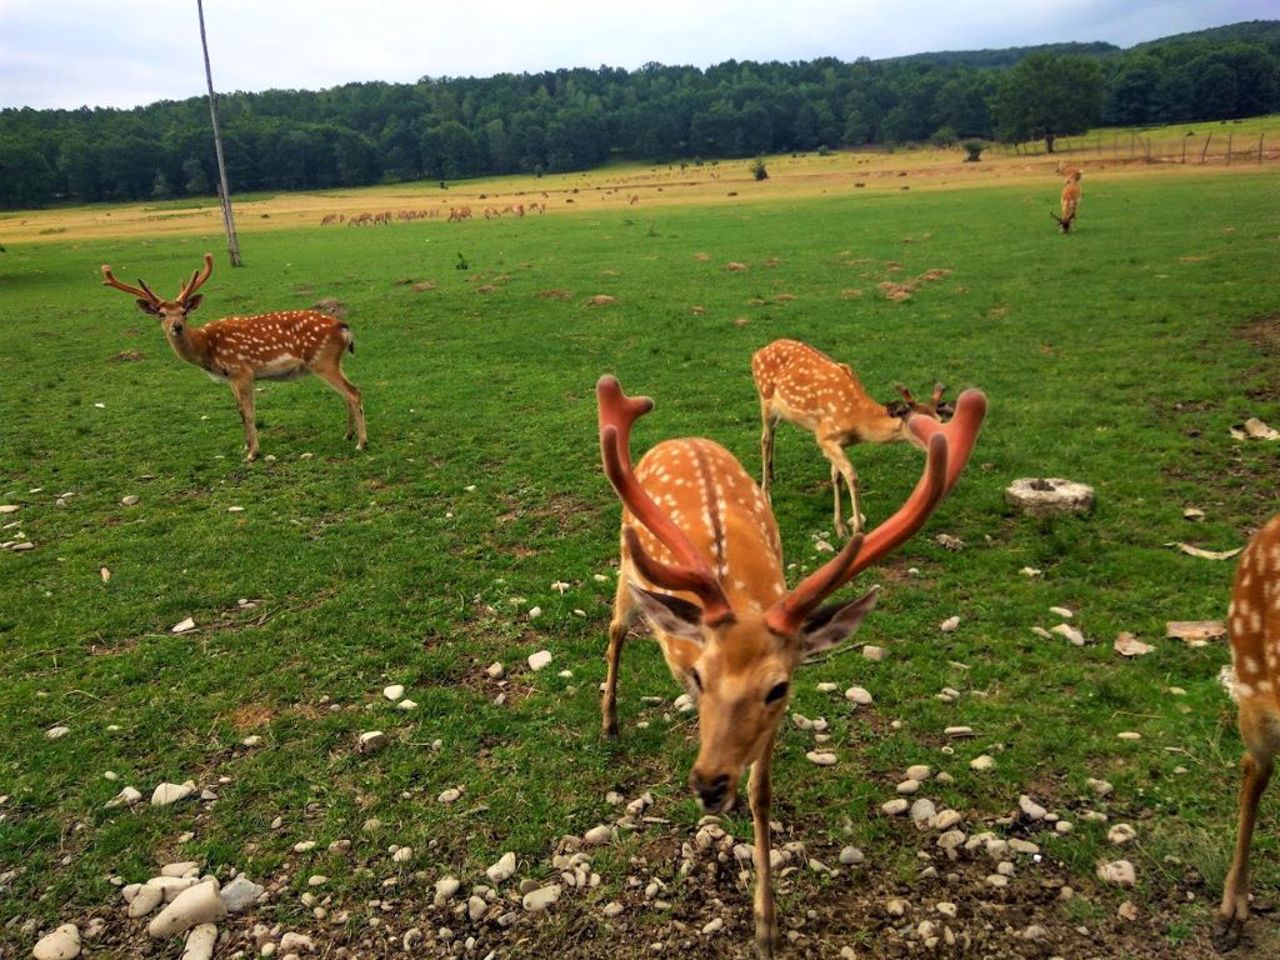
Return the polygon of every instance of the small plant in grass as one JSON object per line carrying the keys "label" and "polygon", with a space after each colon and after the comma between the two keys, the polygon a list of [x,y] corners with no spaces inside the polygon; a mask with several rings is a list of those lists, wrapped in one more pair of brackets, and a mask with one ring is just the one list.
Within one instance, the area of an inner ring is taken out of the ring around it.
{"label": "small plant in grass", "polygon": [[962,146],[966,153],[965,162],[979,162],[986,145],[983,141],[975,139],[963,141]]}
{"label": "small plant in grass", "polygon": [[762,158],[757,158],[750,167],[755,180],[760,181],[768,179],[769,175],[765,164]]}

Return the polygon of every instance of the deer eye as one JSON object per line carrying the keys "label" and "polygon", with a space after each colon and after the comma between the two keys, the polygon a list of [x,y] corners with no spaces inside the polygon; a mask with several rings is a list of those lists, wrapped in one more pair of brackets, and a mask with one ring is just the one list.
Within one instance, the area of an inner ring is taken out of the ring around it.
{"label": "deer eye", "polygon": [[690,671],[690,675],[697,689],[701,692],[703,688],[702,678],[696,668],[692,668]]}
{"label": "deer eye", "polygon": [[772,686],[765,698],[765,704],[772,704],[782,699],[786,694],[789,687],[789,683],[785,681]]}

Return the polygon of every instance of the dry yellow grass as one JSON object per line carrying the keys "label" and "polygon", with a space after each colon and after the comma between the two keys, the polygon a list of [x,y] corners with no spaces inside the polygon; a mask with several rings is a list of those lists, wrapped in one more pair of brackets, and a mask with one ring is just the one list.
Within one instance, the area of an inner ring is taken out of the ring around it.
{"label": "dry yellow grass", "polygon": [[[320,226],[328,215],[354,216],[390,212],[393,226],[400,211],[413,211],[445,223],[452,207],[490,208],[510,218],[509,208],[522,204],[528,216],[566,215],[625,209],[639,219],[651,210],[678,205],[742,204],[863,191],[867,193],[966,188],[1035,181],[1056,182],[1063,157],[987,154],[980,163],[964,163],[959,148],[884,152],[861,151],[767,157],[769,180],[755,181],[747,160],[693,166],[613,166],[593,171],[553,175],[489,178],[459,182],[444,190],[434,181],[344,190],[286,193],[235,201],[236,226],[240,232]],[[203,197],[184,206],[181,201],[90,206],[17,212],[0,218],[0,234],[6,243],[80,240],[112,237],[205,235],[221,231],[221,215],[215,202]],[[1083,168],[1088,183],[1100,177],[1174,175],[1205,170],[1197,164],[1147,164],[1127,157],[1085,156],[1065,158]],[[1217,172],[1256,171],[1254,164],[1240,164]],[[326,230],[350,229],[344,221],[323,226]]]}

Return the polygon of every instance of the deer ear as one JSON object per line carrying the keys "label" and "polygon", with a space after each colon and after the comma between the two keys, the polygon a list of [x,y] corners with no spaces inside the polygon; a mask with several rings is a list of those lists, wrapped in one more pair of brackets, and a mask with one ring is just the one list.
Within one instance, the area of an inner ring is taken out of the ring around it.
{"label": "deer ear", "polygon": [[145,313],[155,316],[159,316],[159,312],[151,301],[142,298],[138,298],[134,301],[140,309]]}
{"label": "deer ear", "polygon": [[200,305],[203,299],[203,294],[195,294],[187,299],[185,303],[185,311],[188,313],[195,311]]}
{"label": "deer ear", "polygon": [[873,587],[869,592],[859,599],[846,604],[832,604],[820,608],[809,615],[798,634],[797,641],[802,645],[805,658],[835,646],[854,634],[867,614],[875,607],[878,597],[878,587]]}
{"label": "deer ear", "polygon": [[695,604],[677,597],[644,589],[631,582],[627,582],[632,596],[645,618],[654,629],[669,635],[701,644],[703,640],[702,629],[702,609]]}

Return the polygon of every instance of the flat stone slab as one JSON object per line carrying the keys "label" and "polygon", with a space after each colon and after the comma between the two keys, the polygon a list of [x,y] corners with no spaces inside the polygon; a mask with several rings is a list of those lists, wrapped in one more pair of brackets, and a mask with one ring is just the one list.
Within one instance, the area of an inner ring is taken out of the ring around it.
{"label": "flat stone slab", "polygon": [[1005,500],[1028,516],[1045,517],[1074,513],[1088,513],[1094,508],[1095,496],[1093,488],[1087,485],[1061,478],[1021,478],[1014,481],[1005,491]]}

